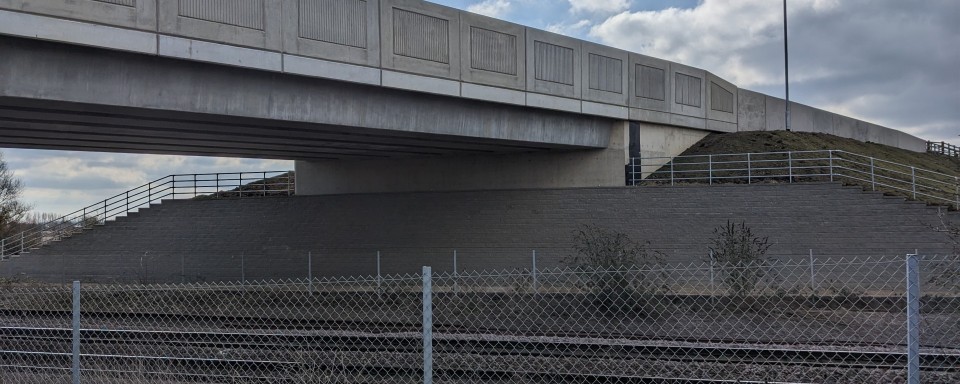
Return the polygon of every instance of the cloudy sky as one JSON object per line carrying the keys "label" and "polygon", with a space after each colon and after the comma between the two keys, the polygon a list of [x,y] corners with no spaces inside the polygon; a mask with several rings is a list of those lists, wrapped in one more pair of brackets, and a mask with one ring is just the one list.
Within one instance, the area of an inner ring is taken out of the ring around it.
{"label": "cloudy sky", "polygon": [[[789,0],[791,100],[905,131],[929,140],[944,140],[960,146],[960,0]],[[438,3],[608,45],[699,67],[713,72],[744,88],[783,98],[782,2],[773,0],[437,0]],[[135,155],[4,149],[4,158],[26,185],[25,198],[37,211],[65,213],[168,174],[292,169],[292,162],[170,156]]]}

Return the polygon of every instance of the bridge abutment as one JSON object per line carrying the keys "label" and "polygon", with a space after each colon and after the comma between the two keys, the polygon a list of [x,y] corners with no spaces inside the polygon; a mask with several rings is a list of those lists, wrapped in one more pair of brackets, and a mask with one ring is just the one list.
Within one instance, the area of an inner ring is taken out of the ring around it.
{"label": "bridge abutment", "polygon": [[628,161],[629,121],[611,121],[609,144],[605,149],[542,151],[525,153],[378,159],[374,160],[357,160],[297,161],[295,166],[297,174],[297,195],[306,195],[425,191],[449,191],[620,186],[624,185],[624,166]]}

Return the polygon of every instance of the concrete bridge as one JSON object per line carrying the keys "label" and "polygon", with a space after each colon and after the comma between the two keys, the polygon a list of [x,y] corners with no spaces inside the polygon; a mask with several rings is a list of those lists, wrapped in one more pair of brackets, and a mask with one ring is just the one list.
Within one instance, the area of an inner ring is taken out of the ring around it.
{"label": "concrete bridge", "polygon": [[[623,185],[623,167],[630,155],[674,156],[709,133],[784,129],[784,100],[742,89],[705,70],[415,0],[0,0],[0,146],[8,147],[295,159],[299,194],[396,191],[566,187]],[[926,142],[905,133],[798,104],[791,105],[793,130],[822,132],[924,152]]]}

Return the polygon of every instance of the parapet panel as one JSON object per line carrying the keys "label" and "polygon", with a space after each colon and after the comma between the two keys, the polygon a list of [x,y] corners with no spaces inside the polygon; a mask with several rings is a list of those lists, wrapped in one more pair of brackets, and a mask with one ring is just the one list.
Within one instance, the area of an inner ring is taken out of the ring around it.
{"label": "parapet panel", "polygon": [[582,63],[585,67],[582,73],[582,83],[586,86],[581,93],[584,100],[626,106],[627,102],[629,52],[591,43],[585,42],[582,45]]}
{"label": "parapet panel", "polygon": [[581,79],[579,79],[581,60],[581,42],[575,39],[543,31],[527,28],[527,91],[556,96],[571,98],[579,98],[581,94]]}
{"label": "parapet panel", "polygon": [[457,10],[450,8],[414,0],[384,0],[381,7],[381,40],[383,44],[382,55],[382,65],[384,69],[390,69],[457,80],[460,78],[459,17]]}
{"label": "parapet panel", "polygon": [[161,33],[203,40],[209,40],[279,52],[282,48],[281,35],[281,3],[264,0],[158,0],[159,8],[159,29]]}
{"label": "parapet panel", "polygon": [[0,9],[7,9],[60,17],[70,19],[96,22],[100,24],[145,30],[155,31],[157,26],[157,12],[155,0],[74,0],[70,1],[58,0],[0,0]]}
{"label": "parapet panel", "polygon": [[461,78],[464,82],[477,83],[520,90],[524,89],[526,80],[526,67],[525,54],[526,44],[524,28],[519,25],[483,16],[467,13],[461,13],[461,55],[463,59],[461,65]]}
{"label": "parapet panel", "polygon": [[284,49],[286,53],[360,65],[379,66],[380,62],[379,19],[379,0],[284,0],[283,5],[284,31]]}
{"label": "parapet panel", "polygon": [[706,112],[707,124],[708,129],[713,131],[736,132],[738,119],[737,109],[738,103],[738,88],[731,83],[709,72],[706,72],[706,80],[708,84],[705,87],[707,94],[706,100],[707,104]]}

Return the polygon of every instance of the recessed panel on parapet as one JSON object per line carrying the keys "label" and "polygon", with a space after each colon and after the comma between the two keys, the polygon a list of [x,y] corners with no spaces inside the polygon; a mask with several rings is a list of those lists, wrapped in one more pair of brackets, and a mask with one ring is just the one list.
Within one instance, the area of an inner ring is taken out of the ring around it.
{"label": "recessed panel on parapet", "polygon": [[731,132],[736,132],[738,117],[737,113],[738,103],[738,88],[731,83],[709,72],[706,72],[706,78],[707,82],[706,87],[707,95],[705,99],[707,103],[706,108],[707,109],[708,129],[716,131]]}
{"label": "recessed panel on parapet", "polygon": [[630,62],[629,107],[667,113],[671,111],[671,101],[673,94],[670,65],[669,61],[638,54],[630,54]]}
{"label": "recessed panel on parapet", "polygon": [[380,43],[379,0],[283,0],[284,46],[285,53],[342,62],[376,67],[380,65]]}
{"label": "recessed panel on parapet", "polygon": [[526,49],[525,28],[519,25],[471,13],[460,12],[461,32],[461,80],[467,82],[523,90],[526,85],[526,66],[525,55]]}
{"label": "recessed panel on parapet", "polygon": [[527,91],[569,98],[581,98],[581,41],[576,39],[548,32],[527,28],[526,32],[527,68]]}
{"label": "recessed panel on parapet", "polygon": [[380,7],[381,33],[381,64],[383,68],[456,80],[460,80],[460,41],[459,10],[416,0],[383,0]]}
{"label": "recessed panel on parapet", "polygon": [[279,52],[282,46],[281,25],[281,3],[276,1],[256,0],[158,0],[159,28],[161,33],[262,49]]}
{"label": "recessed panel on parapet", "polygon": [[581,46],[582,53],[581,57],[582,73],[582,96],[584,100],[623,106],[627,106],[628,88],[628,76],[629,52],[593,43],[583,42]]}
{"label": "recessed panel on parapet", "polygon": [[673,95],[671,99],[671,112],[675,114],[701,118],[706,118],[705,105],[706,71],[677,63],[671,63],[671,80],[673,83]]}
{"label": "recessed panel on parapet", "polygon": [[75,0],[71,1],[57,0],[0,0],[0,9],[7,9],[60,17],[77,20],[89,21],[114,26],[152,31],[156,31],[156,19],[157,11],[155,1],[117,0]]}

